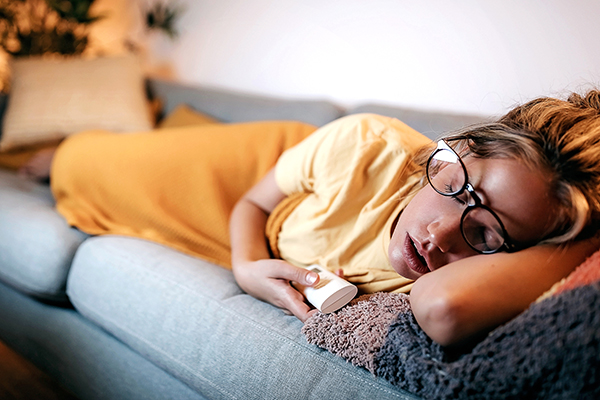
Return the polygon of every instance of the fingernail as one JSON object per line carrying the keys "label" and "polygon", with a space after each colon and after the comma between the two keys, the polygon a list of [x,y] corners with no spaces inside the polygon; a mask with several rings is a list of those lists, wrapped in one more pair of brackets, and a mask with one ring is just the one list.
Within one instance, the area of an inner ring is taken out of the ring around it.
{"label": "fingernail", "polygon": [[309,273],[306,278],[306,280],[308,284],[311,284],[315,283],[318,277],[319,276],[315,273]]}

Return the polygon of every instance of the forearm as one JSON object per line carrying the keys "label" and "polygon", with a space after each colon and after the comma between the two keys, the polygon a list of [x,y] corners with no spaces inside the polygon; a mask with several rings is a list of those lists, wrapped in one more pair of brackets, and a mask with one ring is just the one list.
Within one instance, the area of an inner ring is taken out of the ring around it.
{"label": "forearm", "polygon": [[290,285],[290,280],[310,287],[318,282],[318,274],[304,269],[293,266],[282,260],[271,259],[265,236],[265,229],[267,220],[270,213],[285,196],[278,188],[272,171],[265,178],[254,187],[236,204],[230,218],[230,233],[232,253],[232,265],[235,278],[241,288],[247,293],[257,298],[289,311],[304,322],[313,312],[305,302],[301,294]]}
{"label": "forearm", "polygon": [[268,214],[254,203],[248,199],[244,198],[237,203],[231,215],[230,222],[230,234],[232,254],[232,265],[235,272],[236,266],[246,262],[271,258],[268,250],[265,238],[265,228]]}
{"label": "forearm", "polygon": [[512,254],[502,253],[491,255],[469,257],[425,275],[416,281],[411,292],[411,305],[415,316],[419,324],[432,339],[443,345],[452,345],[468,342],[471,338],[485,333],[514,317],[524,310],[555,283],[566,276],[598,247],[598,239],[562,247],[550,246],[537,246]]}
{"label": "forearm", "polygon": [[265,238],[265,228],[269,214],[285,196],[279,189],[275,181],[274,170],[271,170],[264,178],[247,192],[235,205],[231,215],[229,225],[232,254],[232,264],[235,272],[236,265],[245,262],[271,258]]}

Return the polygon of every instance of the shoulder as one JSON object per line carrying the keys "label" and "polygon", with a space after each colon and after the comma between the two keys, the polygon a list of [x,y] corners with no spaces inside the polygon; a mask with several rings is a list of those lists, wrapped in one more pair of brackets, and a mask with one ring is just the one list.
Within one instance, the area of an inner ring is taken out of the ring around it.
{"label": "shoulder", "polygon": [[[277,162],[276,171],[277,182],[285,193],[309,189],[313,190],[317,180],[325,185],[333,185],[332,181],[337,181],[348,176],[349,172],[380,162],[383,165],[391,166],[401,162],[411,153],[432,141],[397,119],[376,114],[352,114],[333,121],[318,129],[296,146],[284,152]],[[292,181],[302,182],[291,187],[287,182]]]}
{"label": "shoulder", "polygon": [[395,118],[377,114],[365,113],[354,114],[343,117],[319,129],[326,136],[332,136],[346,141],[355,142],[366,142],[376,140],[383,140],[411,149],[420,147],[429,144],[431,140],[403,122]]}
{"label": "shoulder", "polygon": [[353,143],[358,143],[383,140],[391,142],[411,149],[427,145],[431,140],[406,124],[395,118],[377,114],[364,113],[345,116],[327,124],[317,130],[313,135],[316,140],[321,141],[337,142],[342,145],[349,145]]}

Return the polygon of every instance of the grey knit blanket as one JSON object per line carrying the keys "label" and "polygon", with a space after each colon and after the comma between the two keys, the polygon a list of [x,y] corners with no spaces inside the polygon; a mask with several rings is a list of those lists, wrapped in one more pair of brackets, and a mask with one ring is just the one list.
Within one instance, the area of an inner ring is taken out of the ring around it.
{"label": "grey knit blanket", "polygon": [[534,304],[527,310],[506,324],[497,328],[471,350],[459,355],[449,354],[422,331],[410,310],[408,296],[400,294],[380,293],[355,300],[348,306],[333,314],[317,314],[308,320],[303,329],[308,341],[332,352],[386,379],[398,387],[428,399],[600,399],[600,312],[600,283],[592,283],[561,292]]}

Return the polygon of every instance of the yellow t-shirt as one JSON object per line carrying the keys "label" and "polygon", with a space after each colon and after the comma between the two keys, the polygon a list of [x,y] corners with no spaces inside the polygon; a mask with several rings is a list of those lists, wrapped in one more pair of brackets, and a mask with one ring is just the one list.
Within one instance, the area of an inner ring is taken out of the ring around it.
{"label": "yellow t-shirt", "polygon": [[277,184],[287,196],[303,191],[308,194],[283,222],[277,243],[281,257],[294,265],[303,266],[318,264],[331,270],[342,268],[347,279],[358,286],[361,293],[370,293],[380,291],[409,291],[412,281],[397,274],[390,265],[387,253],[393,221],[409,202],[411,192],[422,176],[410,159],[410,154],[432,141],[396,119],[372,114],[358,114],[339,119],[319,129],[301,143],[286,151],[278,160],[275,172]]}

